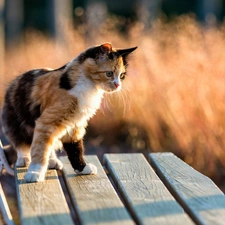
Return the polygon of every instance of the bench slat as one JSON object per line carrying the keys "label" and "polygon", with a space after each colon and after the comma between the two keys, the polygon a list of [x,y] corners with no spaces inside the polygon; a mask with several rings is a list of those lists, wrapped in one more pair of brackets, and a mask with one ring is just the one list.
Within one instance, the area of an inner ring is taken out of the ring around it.
{"label": "bench slat", "polygon": [[96,156],[85,156],[85,160],[89,163],[94,164],[98,169],[97,175],[76,175],[70,163],[66,157],[60,157],[60,160],[63,162],[64,166],[63,170],[66,183],[72,199],[73,204],[78,215],[79,220],[81,224],[98,224],[105,225],[103,224],[118,225],[127,225],[134,224],[132,219],[123,205],[121,201],[115,191]]}
{"label": "bench slat", "polygon": [[31,224],[40,225],[54,225],[58,224],[73,225],[73,223],[67,203],[60,184],[58,178],[56,170],[48,170],[46,175],[46,179],[44,182],[34,183],[26,183],[23,178],[28,168],[17,168],[15,174],[16,172],[16,183],[17,189],[18,203],[20,214],[21,225],[33,225]]}
{"label": "bench slat", "polygon": [[225,197],[221,190],[207,177],[195,170],[173,154],[171,153],[151,153],[150,156],[150,161],[152,165],[156,170],[161,179],[165,182],[170,190],[197,224],[204,224],[221,225],[225,223]]}
{"label": "bench slat", "polygon": [[157,176],[147,161],[142,154],[105,154],[104,157],[105,162],[110,174],[113,178],[121,193],[137,224],[153,224],[180,225],[193,224],[189,217],[185,214],[183,210],[166,188]]}

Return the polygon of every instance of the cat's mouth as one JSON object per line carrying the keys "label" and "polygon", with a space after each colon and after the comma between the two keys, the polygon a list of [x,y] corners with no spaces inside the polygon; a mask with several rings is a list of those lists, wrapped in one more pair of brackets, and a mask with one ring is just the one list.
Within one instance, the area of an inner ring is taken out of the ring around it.
{"label": "cat's mouth", "polygon": [[113,82],[114,85],[116,89],[120,88],[120,84],[116,82]]}
{"label": "cat's mouth", "polygon": [[112,87],[108,87],[104,88],[104,91],[109,93],[116,92],[121,90],[121,85],[119,85]]}
{"label": "cat's mouth", "polygon": [[110,82],[103,84],[102,84],[98,87],[103,90],[105,92],[110,93],[120,91],[122,87],[122,84],[115,81],[114,82]]}

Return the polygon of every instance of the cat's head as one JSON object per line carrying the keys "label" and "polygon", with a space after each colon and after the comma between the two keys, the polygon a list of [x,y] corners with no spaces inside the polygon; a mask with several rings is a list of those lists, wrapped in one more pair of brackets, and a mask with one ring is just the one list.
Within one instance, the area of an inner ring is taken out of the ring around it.
{"label": "cat's head", "polygon": [[137,47],[130,48],[126,49],[117,49],[112,47],[110,43],[106,43],[101,45],[90,48],[85,51],[78,56],[78,62],[82,65],[84,72],[85,76],[92,80],[98,88],[106,92],[111,92],[120,90],[122,86],[122,82],[126,76],[126,70],[128,63],[128,55],[136,49]]}

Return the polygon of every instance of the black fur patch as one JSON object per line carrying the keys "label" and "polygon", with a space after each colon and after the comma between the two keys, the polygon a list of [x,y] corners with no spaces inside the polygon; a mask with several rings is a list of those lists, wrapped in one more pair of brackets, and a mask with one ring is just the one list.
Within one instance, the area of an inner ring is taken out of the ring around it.
{"label": "black fur patch", "polygon": [[111,60],[116,59],[114,58],[119,56],[115,53],[117,52],[111,52],[108,54],[108,58]]}
{"label": "black fur patch", "polygon": [[133,47],[133,48],[124,49],[120,49],[116,51],[118,52],[120,56],[122,56],[124,66],[128,66],[128,64],[127,59],[129,54],[133,52],[133,51],[137,49],[137,47]]}
{"label": "black fur patch", "polygon": [[69,76],[69,75],[66,71],[66,73],[63,73],[60,79],[60,83],[59,84],[60,88],[68,90],[72,89],[73,85],[72,87],[70,79]]}
{"label": "black fur patch", "polygon": [[32,103],[31,94],[34,83],[38,77],[48,72],[48,70],[42,69],[41,70],[37,70],[37,71],[34,75],[35,70],[29,71],[21,76],[18,83],[14,98],[15,110],[19,113],[20,117],[24,122],[25,120],[25,124],[30,126],[33,127],[35,126],[35,121],[40,115],[40,105],[36,105],[35,107],[32,107]]}
{"label": "black fur patch", "polygon": [[[91,48],[90,48],[84,52],[79,55],[78,58],[78,62],[81,64],[88,58],[98,59],[101,53],[102,54],[106,54],[106,53],[102,51],[100,47],[93,47]],[[118,57],[119,57],[119,53],[115,52],[110,52],[107,54],[108,58],[108,59],[113,60]]]}
{"label": "black fur patch", "polygon": [[3,109],[2,117],[4,125],[7,129],[6,130],[8,134],[13,140],[16,145],[22,143],[31,144],[33,136],[33,132],[35,125],[35,121],[40,115],[40,105],[33,106],[31,96],[33,86],[36,79],[40,76],[47,73],[48,70],[43,69],[33,70],[27,72],[23,74],[14,81],[8,89],[5,97],[5,101]]}
{"label": "black fur patch", "polygon": [[80,141],[72,143],[63,143],[63,147],[66,152],[67,152],[68,158],[71,163],[72,166],[75,170],[82,171],[86,165],[86,164],[83,158],[84,151],[83,142],[81,139]]}
{"label": "black fur patch", "polygon": [[98,47],[94,47],[87,49],[85,52],[81,53],[78,57],[78,61],[81,65],[87,58],[93,58],[93,59],[97,58],[100,52]]}

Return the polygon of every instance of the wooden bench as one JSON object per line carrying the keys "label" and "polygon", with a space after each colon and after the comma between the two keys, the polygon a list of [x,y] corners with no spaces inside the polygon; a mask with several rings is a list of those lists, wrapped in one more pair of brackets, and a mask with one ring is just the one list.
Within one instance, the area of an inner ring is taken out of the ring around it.
{"label": "wooden bench", "polygon": [[[15,172],[20,220],[22,225],[60,225],[85,224],[92,225],[96,224],[105,225],[155,224],[160,225],[213,224],[225,225],[225,197],[222,191],[207,177],[198,172],[171,153],[152,153],[147,160],[142,154],[104,154],[104,168],[96,156],[86,156],[86,161],[92,163],[98,167],[98,175],[93,175],[79,176],[75,175],[67,157],[61,157],[64,167],[62,174],[63,179],[61,179],[61,175],[54,170],[48,170],[45,181],[40,183],[25,183],[23,178],[26,168],[18,168]],[[68,191],[69,194],[64,195]],[[64,182],[66,187],[63,186]]]}

